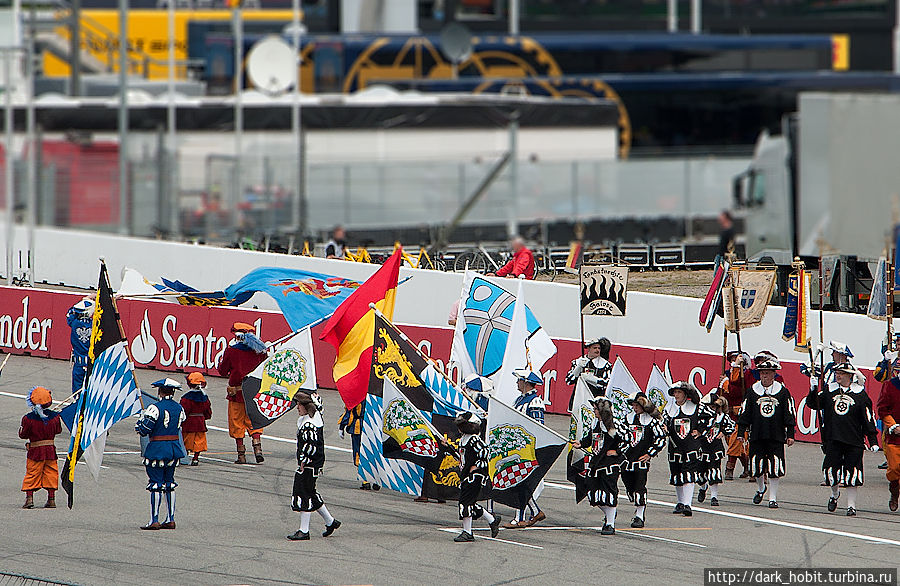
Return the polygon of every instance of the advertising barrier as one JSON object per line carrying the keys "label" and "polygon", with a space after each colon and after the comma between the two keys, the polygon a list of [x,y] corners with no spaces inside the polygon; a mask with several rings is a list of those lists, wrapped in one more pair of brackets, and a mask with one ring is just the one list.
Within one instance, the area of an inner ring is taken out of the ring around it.
{"label": "advertising barrier", "polygon": [[[262,341],[276,340],[291,331],[279,312],[238,308],[185,306],[170,302],[121,299],[118,303],[123,323],[136,366],[178,372],[198,370],[215,376],[218,363],[231,338],[231,324],[240,321],[254,324]],[[66,359],[71,355],[70,330],[66,322],[66,311],[82,298],[82,294],[54,290],[2,287],[0,291],[0,351],[20,355]],[[687,350],[658,349],[634,345],[618,344],[613,340],[611,359],[621,355],[639,385],[645,386],[655,362],[671,380],[690,380],[705,394],[718,384],[722,371],[721,355]],[[572,388],[564,382],[572,361],[581,353],[579,340],[556,338],[558,352],[543,368],[544,385],[543,390],[548,412],[565,414]],[[798,413],[797,438],[812,442],[818,439],[817,414],[805,406],[809,380],[800,373],[800,362],[788,362],[797,356],[784,356],[782,375],[793,396]],[[417,345],[443,369],[448,362],[453,331],[450,327],[397,324]],[[317,339],[321,325],[312,331],[319,388],[335,388],[332,376],[333,348]],[[880,389],[868,370],[864,370],[868,378],[867,389],[874,402]],[[458,373],[451,367],[449,375],[458,380]],[[215,382],[209,392],[218,392]]]}

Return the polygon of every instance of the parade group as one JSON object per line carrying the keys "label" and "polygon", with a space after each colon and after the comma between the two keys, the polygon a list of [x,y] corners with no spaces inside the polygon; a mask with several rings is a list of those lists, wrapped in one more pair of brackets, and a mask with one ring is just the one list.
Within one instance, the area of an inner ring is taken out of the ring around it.
{"label": "parade group", "polygon": [[[719,507],[718,486],[739,477],[756,483],[752,503],[778,509],[779,480],[787,473],[785,447],[794,443],[796,413],[793,401],[779,374],[780,360],[769,351],[759,351],[755,356],[734,352],[727,356],[730,367],[718,386],[703,396],[692,383],[681,381],[670,385],[666,406],[655,405],[643,392],[630,396],[631,413],[617,417],[606,395],[611,369],[609,339],[586,340],[584,355],[574,360],[565,381],[570,385],[585,384],[590,391],[595,420],[593,428],[572,441],[567,474],[605,516],[601,534],[615,534],[620,476],[634,511],[630,527],[643,528],[646,521],[647,479],[652,460],[666,447],[670,478],[678,499],[673,513],[690,518],[694,499]],[[826,509],[835,511],[844,492],[847,516],[856,516],[857,488],[863,485],[863,450],[879,451],[879,434],[886,457],[890,511],[897,511],[900,490],[900,360],[895,352],[886,351],[874,374],[883,386],[875,407],[864,388],[864,377],[851,361],[853,354],[845,344],[833,342],[818,351],[831,353],[831,361],[804,369],[810,380],[807,405],[818,412],[823,454],[823,486],[830,488]],[[175,467],[186,457],[193,467],[207,448],[206,421],[213,417],[203,374],[196,372],[186,374],[187,390],[177,403],[173,397],[184,385],[168,377],[154,383],[160,401],[146,406],[134,426],[137,433],[150,439],[143,454],[151,506],[150,520],[141,530],[175,529]],[[325,462],[323,405],[318,393],[300,391],[293,398],[297,413],[297,467],[290,506],[300,514],[300,528],[287,539],[308,541],[311,515],[316,511],[324,520],[326,538],[342,525],[330,514],[316,488]],[[22,486],[26,510],[34,507],[34,491],[47,490],[46,508],[54,508],[59,476],[54,438],[63,430],[49,390],[37,386],[28,393],[29,412],[23,417],[18,436],[27,441],[26,473]],[[482,519],[489,524],[492,537],[497,537],[502,517],[493,511],[492,501],[479,505],[490,485],[483,413],[465,412],[458,416],[460,470],[459,515],[463,527],[455,542],[473,542],[472,520]],[[236,464],[248,464],[243,437],[249,434],[256,464],[265,462],[260,429],[253,429],[241,396],[241,381],[266,359],[266,348],[250,324],[234,323],[233,338],[217,369],[227,380],[228,428],[236,444]],[[73,350],[72,392],[81,389],[93,308],[85,299],[68,312]],[[525,369],[515,371],[520,394],[512,407],[543,424],[545,406],[538,388],[544,381],[540,373]],[[358,465],[364,402],[343,412],[338,424],[341,437],[350,434],[355,461]],[[547,518],[538,505],[542,483],[505,528],[529,527]],[[492,388],[489,379],[472,375],[462,386],[486,412]],[[362,490],[378,490],[380,486],[362,481]],[[742,472],[736,476],[736,463],[741,462]],[[424,493],[416,500],[429,501]]]}

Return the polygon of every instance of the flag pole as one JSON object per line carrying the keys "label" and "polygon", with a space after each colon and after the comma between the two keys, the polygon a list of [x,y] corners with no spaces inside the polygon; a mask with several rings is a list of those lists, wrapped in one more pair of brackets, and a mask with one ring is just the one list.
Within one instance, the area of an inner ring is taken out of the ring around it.
{"label": "flag pole", "polygon": [[893,274],[896,261],[896,251],[892,245],[889,250],[889,260],[886,266],[885,284],[887,292],[886,299],[887,305],[886,310],[888,342],[888,349],[892,351],[896,350],[893,338],[893,330],[894,292]]}
{"label": "flag pole", "polygon": [[1,365],[0,363],[0,371],[1,373],[3,368],[4,368],[8,361],[11,355],[10,353],[7,353],[6,356],[3,361]]}
{"label": "flag pole", "polygon": [[[374,303],[370,303],[369,306],[374,312],[378,316],[385,320],[401,338],[411,345],[418,355],[430,364],[434,364],[433,360],[418,348],[418,346],[403,332],[398,328],[378,309]],[[472,404],[477,406],[477,403],[468,394],[461,385],[459,387],[442,369],[436,368],[434,370],[439,374],[453,387],[464,395]]]}
{"label": "flag pole", "polygon": [[[132,365],[130,369],[135,386],[140,390],[140,385],[136,377],[134,366],[133,368],[134,361],[117,305],[115,295],[111,294],[110,298],[120,336],[124,342],[124,345],[129,362]],[[100,257],[102,272],[106,281],[110,294],[113,290],[109,281],[108,274],[108,270],[106,266],[104,257]],[[142,393],[138,392],[138,397],[143,411],[144,405]],[[99,308],[99,302],[94,306]],[[99,295],[99,287],[98,289],[98,297]]]}
{"label": "flag pole", "polygon": [[[738,305],[735,288],[735,273],[739,273],[739,269],[731,268],[729,273],[730,287],[730,294],[732,307],[734,327],[737,343],[737,349],[739,356],[743,356],[742,344],[740,330],[740,321],[738,311]],[[744,369],[744,365],[742,364],[739,372],[741,389],[745,389]],[[733,252],[725,256],[729,257],[730,263],[733,268],[735,255]],[[726,340],[727,342],[727,319],[724,324]]]}

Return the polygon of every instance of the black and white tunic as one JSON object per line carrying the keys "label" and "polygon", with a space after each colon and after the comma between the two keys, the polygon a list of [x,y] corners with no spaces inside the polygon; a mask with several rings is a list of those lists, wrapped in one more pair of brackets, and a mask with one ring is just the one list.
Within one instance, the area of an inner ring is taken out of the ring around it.
{"label": "black and white tunic", "polygon": [[[666,406],[664,417],[664,425],[668,438],[668,456],[670,471],[670,484],[677,486],[702,481],[702,434],[708,429],[709,423],[714,417],[713,412],[704,405],[698,405],[689,400],[679,406],[674,401],[670,401]],[[693,431],[699,432],[701,436],[694,437]]]}
{"label": "black and white tunic", "polygon": [[[624,460],[622,454],[627,444],[627,430],[621,422],[616,421],[611,429],[607,429],[603,422],[597,421],[592,431],[587,434],[580,442],[581,446],[591,446],[591,455],[589,461],[586,481],[589,503],[593,506],[617,506],[618,490],[618,481],[621,465]],[[616,454],[607,454],[614,450]]]}
{"label": "black and white tunic", "polygon": [[575,385],[580,377],[583,380],[594,397],[601,396],[605,396],[610,374],[613,366],[607,360],[600,356],[595,358],[588,361],[582,366],[584,362],[584,357],[573,360],[571,368],[566,377],[566,384],[571,385]]}
{"label": "black and white tunic", "polygon": [[735,430],[735,425],[729,414],[721,413],[714,416],[702,438],[702,453],[704,480],[710,484],[719,484],[723,482],[721,467],[721,462],[726,453],[726,446],[719,434],[723,434],[727,439]]}
{"label": "black and white tunic", "polygon": [[775,381],[767,389],[758,380],[745,395],[741,413],[738,419],[738,436],[742,436],[749,428],[749,472],[754,478],[766,473],[771,477],[783,477],[786,471],[784,455],[784,445],[787,439],[794,439],[796,418],[794,404],[789,391],[781,382]]}
{"label": "black and white tunic", "polygon": [[650,464],[649,460],[645,462],[639,460],[643,455],[655,456],[662,450],[666,442],[666,433],[659,418],[654,418],[646,413],[637,414],[632,412],[625,417],[626,435],[626,446],[623,453],[625,460],[622,465],[621,475],[629,500],[638,506],[646,505],[647,493],[646,484]]}
{"label": "black and white tunic", "polygon": [[460,481],[459,514],[460,521],[468,516],[477,519],[483,515],[483,508],[477,504],[481,491],[488,483],[488,455],[486,445],[479,435],[463,434],[460,439],[459,447],[460,463]]}
{"label": "black and white tunic", "polygon": [[871,445],[877,445],[877,430],[875,426],[872,403],[863,386],[853,383],[847,388],[843,388],[836,382],[831,382],[824,391],[816,393],[812,388],[807,398],[807,404],[813,409],[818,409],[823,415],[823,423],[828,432],[822,436],[825,455],[823,462],[823,473],[826,483],[831,486],[842,484],[848,486],[860,486],[864,483],[863,466],[863,454],[866,439]]}
{"label": "black and white tunic", "polygon": [[316,488],[316,481],[321,472],[325,462],[325,457],[323,423],[321,413],[317,412],[314,416],[305,415],[298,418],[297,447],[297,457],[298,467],[295,473],[292,496],[292,510],[300,512],[310,512],[318,510],[324,503]]}

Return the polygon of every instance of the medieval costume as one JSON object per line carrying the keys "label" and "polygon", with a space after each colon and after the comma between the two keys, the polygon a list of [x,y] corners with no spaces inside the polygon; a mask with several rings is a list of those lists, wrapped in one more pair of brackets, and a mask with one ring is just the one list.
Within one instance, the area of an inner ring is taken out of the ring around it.
{"label": "medieval costume", "polygon": [[361,435],[365,409],[365,400],[352,408],[345,408],[344,412],[338,424],[339,433],[342,440],[348,432],[351,438],[351,446],[354,466],[357,466],[357,473],[358,479],[361,483],[360,490],[380,490],[380,486],[362,480],[359,476],[358,468],[360,459]]}
{"label": "medieval costume", "polygon": [[237,454],[236,464],[247,464],[243,439],[245,434],[250,434],[255,457],[257,463],[262,463],[264,459],[261,444],[262,429],[253,429],[245,408],[242,390],[242,380],[267,358],[266,345],[254,334],[255,328],[251,325],[237,321],[231,328],[235,338],[225,351],[218,368],[219,375],[228,378],[227,394],[229,435],[235,439]]}
{"label": "medieval costume", "polygon": [[896,353],[886,353],[885,357],[890,366],[880,365],[884,380],[881,392],[877,402],[877,412],[879,417],[883,422],[883,446],[888,464],[886,475],[889,485],[890,496],[888,508],[892,511],[897,511],[900,497],[900,362],[897,358]]}
{"label": "medieval costume", "polygon": [[84,381],[90,362],[88,357],[94,309],[94,301],[86,298],[76,304],[67,311],[66,318],[67,323],[71,330],[70,339],[72,350],[72,393],[76,393],[82,389]]}
{"label": "medieval costume", "polygon": [[194,453],[190,466],[198,466],[200,453],[208,450],[206,421],[212,418],[212,410],[210,401],[204,390],[207,384],[204,376],[199,372],[193,372],[187,375],[186,380],[190,390],[181,397],[180,403],[186,415],[186,419],[182,427],[185,448],[188,453]]}
{"label": "medieval costume", "polygon": [[483,517],[488,523],[491,531],[491,537],[495,538],[499,532],[501,517],[485,510],[477,502],[483,489],[489,485],[487,447],[480,435],[482,420],[477,416],[469,411],[456,416],[456,425],[461,434],[459,442],[460,487],[459,502],[459,517],[463,524],[462,532],[453,541],[458,542],[473,542],[472,521]]}
{"label": "medieval costume", "polygon": [[627,430],[623,423],[614,418],[610,402],[598,396],[591,401],[594,405],[596,421],[594,428],[575,444],[575,448],[590,448],[591,452],[588,462],[586,478],[587,494],[590,505],[601,508],[605,515],[605,520],[601,530],[602,535],[614,535],[618,498],[618,482],[621,466],[624,461],[623,452],[628,445]]}
{"label": "medieval costume", "polygon": [[824,431],[821,437],[825,455],[822,466],[825,482],[833,489],[827,507],[830,512],[836,511],[839,495],[839,486],[846,487],[848,502],[847,516],[856,516],[857,487],[864,483],[863,464],[863,454],[866,438],[871,447],[877,450],[877,432],[874,419],[872,404],[863,386],[852,382],[858,372],[849,362],[834,366],[835,380],[822,390],[811,388],[807,397],[807,405],[824,413]]}
{"label": "medieval costume", "polygon": [[[513,372],[517,379],[517,384],[520,394],[515,400],[513,407],[518,411],[543,424],[545,419],[545,404],[542,398],[535,389],[537,385],[543,384],[543,380],[540,374],[527,369],[518,369]],[[543,489],[543,481],[541,481],[528,501],[526,507],[518,511],[515,519],[503,526],[510,529],[531,526],[547,517],[536,503]],[[530,517],[526,520],[526,508]]]}
{"label": "medieval costume", "polygon": [[736,425],[745,394],[752,386],[755,380],[750,370],[750,358],[747,354],[738,352],[730,352],[727,357],[731,365],[728,373],[720,385],[720,394],[726,401],[729,407],[728,415],[732,422],[732,431],[727,437],[727,460],[723,480],[733,480],[736,464],[739,459],[743,467],[739,478],[749,478],[746,437],[737,435]]}
{"label": "medieval costume", "polygon": [[[593,397],[605,396],[612,367],[609,361],[611,343],[607,338],[589,339],[584,343],[585,355],[572,361],[572,366],[565,379],[566,384],[574,386],[581,380],[587,387]],[[569,403],[569,410],[571,411],[574,394],[574,388]]]}
{"label": "medieval costume", "polygon": [[[746,395],[738,422],[738,436],[749,430],[749,443],[750,475],[756,479],[758,488],[753,500],[754,504],[760,504],[766,492],[771,489],[768,508],[778,509],[777,499],[778,479],[786,473],[784,446],[793,444],[796,417],[793,400],[787,388],[780,382],[774,379],[775,372],[780,368],[780,362],[774,358],[757,362],[757,368],[760,372],[761,380],[755,383]],[[771,378],[763,378],[766,372],[772,374]],[[765,475],[769,480],[769,485],[765,485]]]}
{"label": "medieval costume", "polygon": [[300,528],[286,538],[293,541],[309,540],[309,525],[312,512],[318,512],[325,522],[326,526],[322,537],[329,537],[341,524],[329,512],[316,488],[317,478],[321,475],[325,461],[324,426],[321,412],[322,403],[317,394],[310,395],[301,391],[294,398],[299,413],[297,439],[297,457],[298,467],[295,471],[291,503],[292,510],[300,512]]}
{"label": "medieval costume", "polygon": [[34,509],[33,496],[35,490],[47,489],[48,497],[44,508],[55,508],[55,493],[58,488],[59,475],[55,442],[55,436],[61,433],[61,419],[58,413],[50,410],[52,399],[50,391],[42,387],[33,387],[26,400],[30,410],[22,419],[18,434],[21,439],[27,440],[26,471],[21,490],[27,495],[23,509]]}
{"label": "medieval costume", "polygon": [[630,527],[639,528],[644,526],[647,497],[647,480],[651,458],[657,455],[665,446],[666,434],[661,424],[661,414],[657,406],[648,399],[644,393],[639,392],[630,400],[634,411],[626,415],[625,422],[627,441],[623,451],[624,460],[621,470],[621,475],[629,500],[635,504],[635,513]]}
{"label": "medieval costume", "polygon": [[718,497],[718,485],[723,482],[722,469],[721,464],[726,452],[726,448],[723,439],[733,434],[736,427],[729,414],[728,401],[714,390],[703,398],[701,402],[706,405],[714,412],[714,416],[702,438],[701,448],[702,452],[702,464],[703,480],[699,488],[698,497],[698,502],[704,502],[708,490],[711,494],[710,506],[719,506]]}
{"label": "medieval costume", "polygon": [[[681,381],[674,384],[667,392],[676,399],[667,403],[664,415],[664,425],[668,438],[668,455],[670,471],[670,484],[676,487],[678,502],[673,510],[673,514],[682,514],[686,516],[692,516],[691,508],[695,483],[702,482],[702,435],[708,428],[713,415],[705,405],[701,405],[699,392],[691,383]],[[677,395],[683,395],[683,399],[679,399]]]}
{"label": "medieval costume", "polygon": [[[149,438],[143,461],[148,477],[147,489],[150,493],[151,513],[151,522],[139,528],[146,530],[175,529],[175,489],[177,485],[174,479],[175,469],[179,462],[186,454],[179,439],[179,430],[185,419],[185,414],[180,404],[171,399],[176,390],[181,388],[181,384],[167,377],[151,384],[158,389],[159,401],[146,407],[135,425],[135,429],[138,434]],[[159,523],[159,511],[163,494],[167,505],[166,522]]]}
{"label": "medieval costume", "polygon": [[493,385],[490,379],[473,373],[464,380],[462,386],[464,390],[468,392],[473,401],[486,413],[488,411],[489,399],[493,391]]}

